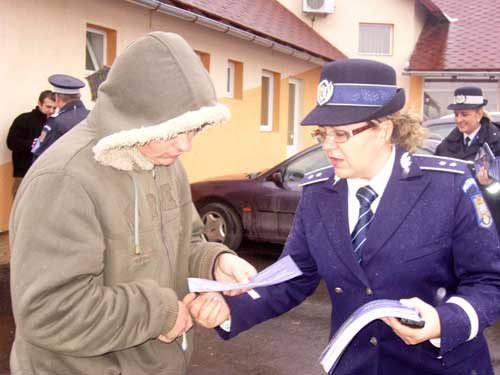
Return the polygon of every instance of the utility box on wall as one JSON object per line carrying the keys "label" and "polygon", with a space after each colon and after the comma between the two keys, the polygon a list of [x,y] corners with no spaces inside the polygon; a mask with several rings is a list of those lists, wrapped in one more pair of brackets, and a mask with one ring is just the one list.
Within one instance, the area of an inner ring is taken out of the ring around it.
{"label": "utility box on wall", "polygon": [[335,8],[335,0],[303,0],[303,13],[322,14],[324,15],[333,13]]}

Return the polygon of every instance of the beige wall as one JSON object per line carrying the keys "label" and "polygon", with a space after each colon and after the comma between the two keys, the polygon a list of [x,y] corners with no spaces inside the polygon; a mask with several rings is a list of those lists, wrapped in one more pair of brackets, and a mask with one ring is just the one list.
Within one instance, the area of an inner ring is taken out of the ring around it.
{"label": "beige wall", "polygon": [[[3,107],[0,116],[0,230],[6,230],[11,201],[10,195],[11,155],[4,142],[11,122],[19,113],[31,110],[35,105],[39,92],[48,88],[47,77],[55,73],[64,73],[83,78],[90,73],[85,71],[85,30],[88,23],[116,30],[118,55],[131,41],[150,31],[159,30],[180,33],[195,49],[210,53],[210,73],[221,101],[229,106],[233,114],[230,124],[203,132],[195,141],[194,150],[183,158],[192,181],[218,175],[266,168],[282,160],[286,154],[288,78],[293,77],[304,80],[304,113],[314,105],[319,71],[317,66],[246,41],[120,0],[25,0],[21,1],[2,2],[0,14],[0,43],[3,61],[0,65],[0,80],[7,89],[0,92],[0,102],[9,104]],[[274,131],[264,133],[259,131],[260,109],[260,75],[263,68],[280,74],[279,123],[274,126]],[[227,59],[243,62],[243,100],[224,98]],[[300,139],[300,150],[311,143],[307,134],[308,129],[302,129]],[[88,107],[92,107],[89,91],[86,87],[83,91],[83,100]]]}
{"label": "beige wall", "polygon": [[[350,58],[363,58],[374,59],[388,64],[394,67],[398,73],[398,85],[403,86],[408,94],[410,90],[410,77],[402,74],[425,22],[425,11],[417,0],[335,0],[335,8],[334,13],[323,16],[316,16],[313,22],[312,17],[302,12],[302,6],[303,0],[278,0],[322,36]],[[393,25],[393,54],[389,56],[358,54],[359,23],[380,23]]]}

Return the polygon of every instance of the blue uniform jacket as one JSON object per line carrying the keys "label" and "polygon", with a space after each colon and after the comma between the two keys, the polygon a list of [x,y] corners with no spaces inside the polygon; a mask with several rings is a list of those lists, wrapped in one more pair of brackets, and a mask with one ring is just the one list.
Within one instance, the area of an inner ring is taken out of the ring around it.
{"label": "blue uniform jacket", "polygon": [[75,126],[86,118],[89,112],[81,100],[74,100],[64,105],[59,112],[48,118],[37,143],[32,150],[35,159],[38,157],[59,138]]}
{"label": "blue uniform jacket", "polygon": [[[396,299],[418,297],[437,308],[440,317],[442,333],[440,350],[428,342],[412,346],[404,344],[380,319],[370,323],[350,342],[333,373],[344,375],[443,374],[493,374],[483,329],[496,321],[500,313],[500,251],[499,240],[490,215],[466,166],[459,161],[436,157],[412,156],[397,148],[395,164],[389,181],[370,227],[364,249],[362,266],[356,262],[350,238],[347,208],[347,183],[344,179],[334,183],[333,175],[327,180],[305,186],[282,257],[290,254],[304,274],[299,277],[278,285],[256,289],[262,298],[254,300],[247,294],[227,299],[231,310],[231,329],[229,333],[218,329],[219,334],[226,339],[230,338],[260,322],[279,315],[293,308],[314,292],[321,278],[325,280],[332,303],[330,338],[353,311],[367,302],[377,299]],[[452,296],[459,296],[471,304],[479,317],[479,334],[469,342],[470,320],[462,307],[445,301]],[[446,290],[446,296],[439,301],[438,290]]]}

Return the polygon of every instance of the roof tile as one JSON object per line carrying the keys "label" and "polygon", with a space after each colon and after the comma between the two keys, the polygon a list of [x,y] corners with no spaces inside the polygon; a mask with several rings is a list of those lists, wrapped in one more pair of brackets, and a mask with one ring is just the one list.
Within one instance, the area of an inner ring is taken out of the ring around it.
{"label": "roof tile", "polygon": [[429,18],[421,34],[410,59],[409,70],[414,71],[422,70],[427,71],[438,70],[461,71],[480,71],[500,70],[500,48],[497,48],[500,37],[500,0],[477,0],[473,1],[453,0],[433,0],[434,3],[450,17],[457,20],[450,23],[440,22],[433,18]]}

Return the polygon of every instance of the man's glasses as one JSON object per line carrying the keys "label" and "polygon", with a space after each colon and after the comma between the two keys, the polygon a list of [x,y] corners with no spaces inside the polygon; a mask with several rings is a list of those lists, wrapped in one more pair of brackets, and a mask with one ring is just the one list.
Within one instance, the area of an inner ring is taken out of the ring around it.
{"label": "man's glasses", "polygon": [[328,139],[337,143],[344,143],[348,141],[353,136],[371,128],[377,125],[373,122],[368,122],[367,124],[358,128],[350,130],[332,129],[327,130],[323,128],[319,128],[315,130],[311,131],[311,135],[314,140],[319,143],[324,143]]}

